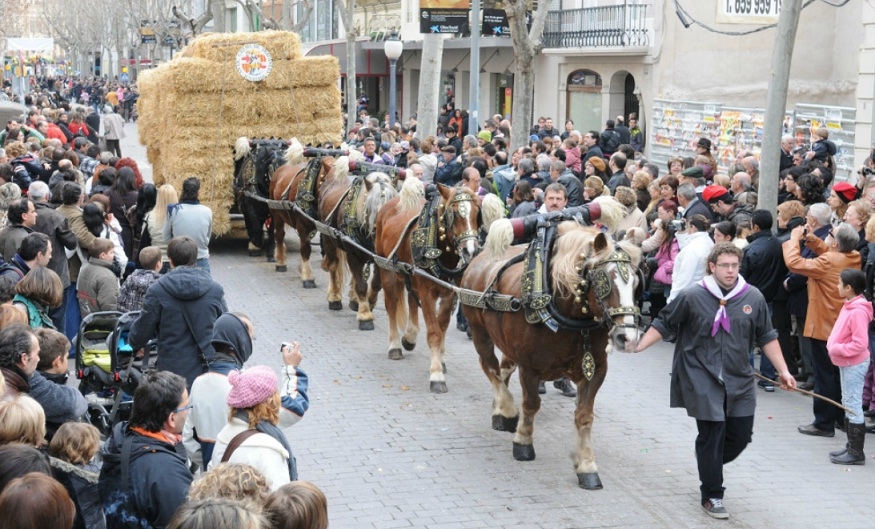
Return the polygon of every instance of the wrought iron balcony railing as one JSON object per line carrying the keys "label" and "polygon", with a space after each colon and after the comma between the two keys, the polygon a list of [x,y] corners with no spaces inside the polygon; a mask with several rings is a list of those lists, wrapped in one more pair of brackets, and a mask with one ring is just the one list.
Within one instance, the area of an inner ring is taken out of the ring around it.
{"label": "wrought iron balcony railing", "polygon": [[649,46],[649,37],[645,22],[647,5],[618,5],[555,11],[549,11],[542,37],[544,48],[618,47],[632,47]]}

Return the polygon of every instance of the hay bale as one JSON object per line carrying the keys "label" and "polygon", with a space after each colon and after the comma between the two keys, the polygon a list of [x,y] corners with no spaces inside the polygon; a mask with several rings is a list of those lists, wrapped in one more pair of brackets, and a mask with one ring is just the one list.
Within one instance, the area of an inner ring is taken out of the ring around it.
{"label": "hay bale", "polygon": [[302,58],[300,38],[295,33],[280,31],[263,31],[254,33],[204,33],[188,45],[181,53],[184,58],[200,58],[223,63],[229,63],[233,68],[238,50],[245,44],[258,44],[266,48],[274,61],[297,59]]}
{"label": "hay bale", "polygon": [[[142,74],[139,80],[140,140],[146,146],[156,185],[168,183],[180,190],[184,179],[194,176],[202,180],[201,200],[214,210],[213,233],[224,234],[231,228],[229,212],[233,204],[233,145],[239,136],[253,137],[298,138],[304,145],[339,144],[342,140],[341,95],[338,87],[339,65],[335,57],[301,58],[299,38],[294,34],[279,32],[262,32],[254,34],[202,35],[171,61]],[[261,82],[248,82],[236,73],[235,57],[241,46],[248,43],[258,43],[267,48],[274,61],[271,73]],[[232,43],[228,46],[213,46],[220,43]]]}

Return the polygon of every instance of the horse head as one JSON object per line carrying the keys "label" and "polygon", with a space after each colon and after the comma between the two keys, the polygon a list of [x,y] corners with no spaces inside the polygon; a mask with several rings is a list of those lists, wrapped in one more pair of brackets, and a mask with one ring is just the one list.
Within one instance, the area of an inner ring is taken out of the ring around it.
{"label": "horse head", "polygon": [[639,327],[640,313],[636,302],[643,288],[643,276],[638,267],[642,255],[637,247],[623,243],[615,244],[602,232],[594,228],[582,227],[573,222],[565,222],[560,224],[554,250],[552,269],[553,283],[559,294],[573,295],[575,305],[584,316],[591,316],[610,328],[609,335],[615,348],[620,351],[634,350],[640,337]]}
{"label": "horse head", "polygon": [[476,195],[468,189],[463,187],[449,187],[442,185],[438,185],[438,191],[442,197],[438,211],[440,236],[442,241],[446,239],[446,253],[453,253],[459,256],[459,262],[458,269],[464,267],[476,256],[480,249],[479,229],[482,223],[480,201]]}

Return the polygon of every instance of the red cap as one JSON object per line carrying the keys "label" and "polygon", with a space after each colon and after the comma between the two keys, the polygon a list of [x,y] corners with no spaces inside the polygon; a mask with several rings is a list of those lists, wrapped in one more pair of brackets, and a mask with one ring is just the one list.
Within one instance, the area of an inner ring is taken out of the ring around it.
{"label": "red cap", "polygon": [[720,185],[714,185],[706,186],[703,192],[703,197],[706,203],[710,203],[715,201],[719,199],[725,199],[729,194],[728,190],[724,187]]}
{"label": "red cap", "polygon": [[857,188],[850,184],[846,182],[838,182],[833,186],[833,190],[842,201],[846,204],[850,202],[856,198],[857,192]]}

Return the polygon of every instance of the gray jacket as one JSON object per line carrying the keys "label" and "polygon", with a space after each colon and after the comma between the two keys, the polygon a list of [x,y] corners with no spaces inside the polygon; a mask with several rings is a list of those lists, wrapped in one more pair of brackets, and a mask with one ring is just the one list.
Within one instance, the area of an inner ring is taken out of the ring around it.
{"label": "gray jacket", "polygon": [[212,228],[212,211],[206,206],[196,203],[180,203],[170,207],[162,230],[163,240],[168,243],[173,237],[182,236],[189,236],[198,244],[198,259],[204,259],[209,258],[209,245]]}
{"label": "gray jacket", "polygon": [[88,403],[78,389],[71,386],[63,385],[50,381],[37,371],[29,378],[30,390],[27,394],[38,402],[44,409],[47,422],[59,424],[66,422],[77,421],[84,415],[88,407]]}
{"label": "gray jacket", "polygon": [[37,218],[34,230],[47,235],[52,241],[52,256],[47,267],[58,274],[65,289],[71,282],[68,260],[63,249],[72,250],[77,248],[77,239],[70,227],[68,219],[63,215],[55,210],[50,204],[43,202],[36,202]]}

